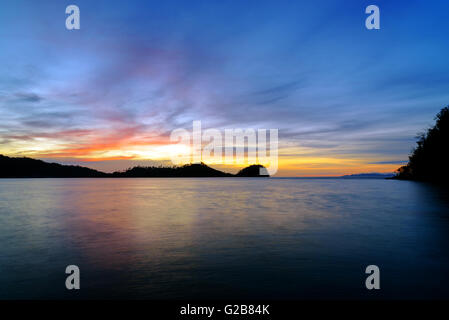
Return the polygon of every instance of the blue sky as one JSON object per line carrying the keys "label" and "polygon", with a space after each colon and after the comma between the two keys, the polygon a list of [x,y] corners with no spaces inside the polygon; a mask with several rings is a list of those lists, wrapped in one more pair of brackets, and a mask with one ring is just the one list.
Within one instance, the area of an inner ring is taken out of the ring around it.
{"label": "blue sky", "polygon": [[[1,1],[0,13],[0,153],[14,156],[23,155],[62,162],[77,163],[101,169],[112,170],[147,160],[157,160],[152,152],[145,154],[135,152],[136,148],[165,145],[171,130],[182,127],[191,128],[192,120],[201,120],[204,127],[227,128],[278,128],[280,140],[280,175],[328,175],[373,171],[391,171],[406,159],[414,144],[416,134],[431,125],[435,114],[449,103],[449,23],[449,1],[135,1],[75,1]],[[81,29],[69,31],[65,28],[65,7],[71,4],[79,6],[81,13]],[[381,30],[365,29],[365,7],[371,4],[379,6],[381,14]]]}

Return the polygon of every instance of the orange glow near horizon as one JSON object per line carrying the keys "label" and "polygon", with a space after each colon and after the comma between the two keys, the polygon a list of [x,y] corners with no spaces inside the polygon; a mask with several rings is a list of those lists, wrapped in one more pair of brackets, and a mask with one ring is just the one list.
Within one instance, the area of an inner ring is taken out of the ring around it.
{"label": "orange glow near horizon", "polygon": [[[13,137],[14,143],[0,145],[0,154],[16,157],[23,156],[63,163],[74,163],[105,172],[127,169],[135,163],[141,165],[147,161],[157,161],[170,164],[175,155],[192,153],[192,146],[171,142],[169,138],[157,132],[142,132],[132,127],[118,130],[69,130],[51,134],[42,134],[31,137],[17,136]],[[338,176],[350,174],[378,172],[383,173],[395,171],[401,164],[382,163],[386,160],[374,155],[360,157],[360,155],[347,153],[343,155],[336,155],[319,149],[298,147],[280,147],[279,152],[277,176]],[[246,158],[233,163],[227,164],[219,160],[209,158],[203,153],[203,162],[217,169],[229,172],[235,172],[244,167],[255,163],[248,162]],[[193,160],[188,157],[182,163],[189,163]],[[261,161],[262,166],[268,164]]]}
{"label": "orange glow near horizon", "polygon": [[[66,149],[56,147],[61,146],[56,142],[44,142],[38,146],[34,143],[32,151],[24,152],[18,148],[8,149],[0,148],[0,154],[14,157],[21,156],[54,161],[64,163],[75,163],[101,171],[112,171],[104,164],[109,161],[115,165],[114,170],[122,170],[131,166],[133,162],[158,161],[169,163],[173,152],[184,152],[189,149],[184,149],[179,145],[171,144],[161,140],[153,144],[136,143],[132,145],[108,143],[91,145],[92,146]],[[381,173],[394,172],[401,164],[378,164],[384,159],[360,159],[346,155],[345,157],[334,157],[318,156],[311,150],[307,153],[302,153],[297,156],[283,155],[280,151],[278,170],[275,176],[284,177],[291,177],[298,176],[305,177],[338,176],[351,174],[377,172]],[[217,162],[211,162],[205,159],[205,163],[217,169],[229,172],[235,172],[244,167],[251,164],[246,161],[232,164],[221,164]],[[55,151],[47,151],[52,149]]]}

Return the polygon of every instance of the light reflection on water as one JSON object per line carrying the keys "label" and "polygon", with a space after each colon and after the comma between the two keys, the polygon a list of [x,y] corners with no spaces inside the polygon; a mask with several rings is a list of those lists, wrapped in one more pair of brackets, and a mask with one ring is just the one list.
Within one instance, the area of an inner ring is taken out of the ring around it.
{"label": "light reflection on water", "polygon": [[[1,179],[0,187],[0,298],[254,298],[449,298],[448,258],[449,240],[449,206],[444,192],[432,186],[420,183],[383,180],[209,178],[202,179]],[[374,263],[381,268],[381,291],[373,292],[364,289],[364,267]],[[71,263],[81,268],[81,291],[65,290],[65,267]]]}

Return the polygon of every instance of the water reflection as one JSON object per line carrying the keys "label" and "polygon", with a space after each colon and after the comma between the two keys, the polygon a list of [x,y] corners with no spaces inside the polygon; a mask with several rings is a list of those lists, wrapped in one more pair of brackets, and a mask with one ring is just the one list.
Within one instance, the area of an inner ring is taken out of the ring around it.
{"label": "water reflection", "polygon": [[[0,186],[0,241],[2,248],[0,259],[0,298],[226,298],[371,298],[363,288],[364,266],[375,263],[381,267],[384,287],[376,297],[396,298],[419,297],[448,297],[448,279],[444,271],[449,265],[445,253],[449,247],[447,232],[448,204],[445,191],[428,185],[403,181],[315,179],[172,179],[42,179],[2,180]],[[82,290],[76,295],[64,289],[64,267],[69,264],[79,265],[82,273]],[[413,290],[419,283],[420,291]]]}

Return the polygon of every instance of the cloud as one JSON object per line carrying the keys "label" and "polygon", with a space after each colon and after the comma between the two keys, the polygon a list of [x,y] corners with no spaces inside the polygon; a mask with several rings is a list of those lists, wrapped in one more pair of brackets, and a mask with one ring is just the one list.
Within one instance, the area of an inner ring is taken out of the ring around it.
{"label": "cloud", "polygon": [[405,164],[409,162],[406,160],[402,161],[400,160],[396,161],[385,161],[371,162],[368,164]]}
{"label": "cloud", "polygon": [[43,100],[43,97],[40,96],[34,93],[16,93],[15,95],[18,101],[26,102],[37,103]]}

